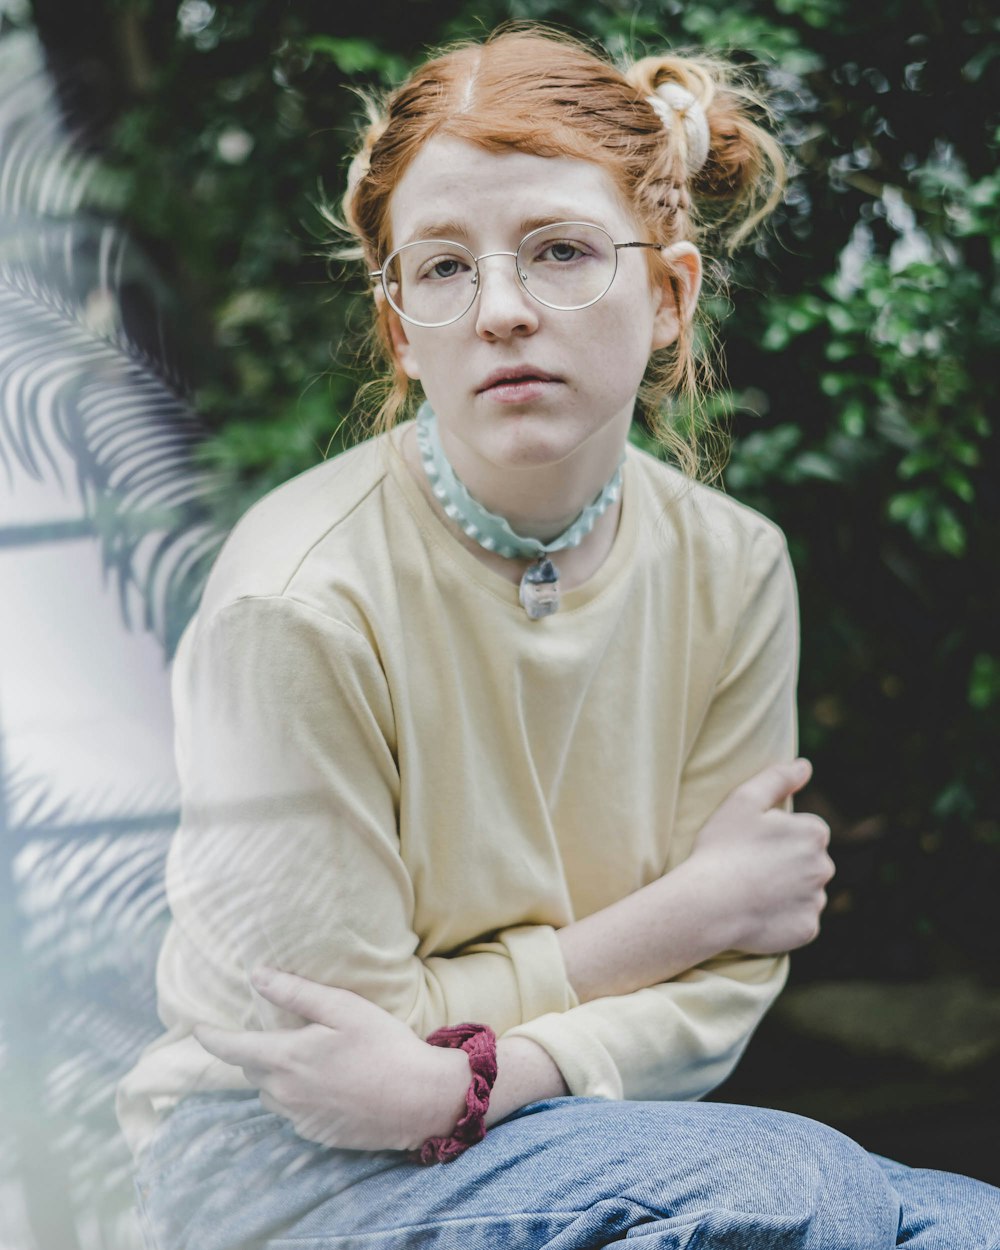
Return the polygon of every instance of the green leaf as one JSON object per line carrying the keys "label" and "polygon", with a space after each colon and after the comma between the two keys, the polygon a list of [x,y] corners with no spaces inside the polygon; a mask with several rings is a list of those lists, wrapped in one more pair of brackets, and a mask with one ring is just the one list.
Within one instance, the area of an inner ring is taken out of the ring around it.
{"label": "green leaf", "polygon": [[350,75],[376,73],[389,80],[395,81],[405,76],[407,66],[401,58],[385,52],[374,43],[368,40],[350,37],[341,38],[325,35],[307,37],[303,42],[305,49],[329,57],[343,73]]}
{"label": "green leaf", "polygon": [[937,538],[942,549],[950,555],[959,556],[963,554],[966,546],[966,530],[962,523],[950,508],[940,507],[935,518]]}
{"label": "green leaf", "polygon": [[935,467],[937,463],[937,457],[928,450],[921,448],[906,455],[897,467],[897,473],[900,478],[907,480],[919,474]]}
{"label": "green leaf", "polygon": [[970,705],[980,710],[988,708],[1000,699],[1000,660],[990,654],[980,653],[974,657],[969,679],[967,699]]}
{"label": "green leaf", "polygon": [[827,319],[832,329],[839,334],[845,335],[859,332],[862,328],[858,324],[854,316],[848,307],[839,303],[830,303],[826,309]]}
{"label": "green leaf", "polygon": [[842,409],[839,415],[840,425],[846,435],[853,439],[863,438],[867,431],[867,426],[865,416],[865,407],[860,399],[851,399]]}
{"label": "green leaf", "polygon": [[954,468],[949,468],[942,474],[942,479],[949,489],[965,503],[972,503],[975,498],[975,489],[971,481],[963,474]]}
{"label": "green leaf", "polygon": [[841,469],[831,457],[820,452],[806,451],[796,457],[793,463],[793,467],[799,477],[818,479],[834,482],[843,481],[843,474]]}
{"label": "green leaf", "polygon": [[849,373],[843,372],[823,373],[819,380],[821,391],[831,398],[838,396],[851,387],[855,379]]}
{"label": "green leaf", "polygon": [[915,517],[926,514],[926,503],[922,492],[909,492],[893,496],[889,501],[887,510],[889,518],[894,521],[908,523]]}

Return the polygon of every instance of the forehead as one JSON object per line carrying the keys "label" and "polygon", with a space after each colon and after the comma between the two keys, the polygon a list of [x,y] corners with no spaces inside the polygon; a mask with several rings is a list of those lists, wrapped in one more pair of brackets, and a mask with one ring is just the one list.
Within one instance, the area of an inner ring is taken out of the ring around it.
{"label": "forehead", "polygon": [[570,157],[543,157],[519,151],[495,153],[458,138],[438,134],[423,145],[397,185],[390,202],[391,237],[394,247],[420,237],[462,234],[475,240],[516,237],[541,220],[588,220],[614,231],[632,228],[633,222],[607,170],[595,163]]}

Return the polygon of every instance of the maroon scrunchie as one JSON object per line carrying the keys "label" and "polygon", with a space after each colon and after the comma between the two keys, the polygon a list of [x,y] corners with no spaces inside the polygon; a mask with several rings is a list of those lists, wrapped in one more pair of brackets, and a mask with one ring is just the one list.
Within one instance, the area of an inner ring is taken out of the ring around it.
{"label": "maroon scrunchie", "polygon": [[458,1025],[440,1028],[426,1038],[427,1044],[447,1048],[460,1048],[468,1054],[472,1077],[466,1097],[467,1114],[460,1118],[450,1137],[429,1137],[421,1147],[418,1154],[419,1162],[425,1165],[452,1161],[471,1146],[482,1140],[486,1133],[485,1120],[491,1093],[497,1074],[496,1039],[494,1031],[488,1025],[473,1023],[463,1023]]}

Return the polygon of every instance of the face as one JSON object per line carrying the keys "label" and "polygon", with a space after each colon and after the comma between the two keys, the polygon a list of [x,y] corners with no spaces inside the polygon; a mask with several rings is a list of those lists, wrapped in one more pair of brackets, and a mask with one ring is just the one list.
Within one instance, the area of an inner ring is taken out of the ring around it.
{"label": "face", "polygon": [[[419,380],[438,417],[442,440],[458,474],[470,481],[494,470],[568,463],[615,466],[628,430],[637,390],[651,351],[672,341],[678,331],[672,294],[652,287],[644,249],[621,249],[612,288],[591,307],[569,311],[548,308],[531,297],[517,280],[512,256],[496,256],[480,261],[480,288],[475,304],[458,322],[435,328],[416,327],[391,314],[390,328],[397,357],[409,377]],[[455,138],[439,136],[427,142],[410,165],[391,199],[391,222],[393,247],[422,237],[449,238],[474,252],[514,251],[525,233],[541,220],[589,221],[605,228],[615,242],[650,240],[623,205],[610,176],[599,165],[571,158],[546,158],[519,152],[496,154]]]}

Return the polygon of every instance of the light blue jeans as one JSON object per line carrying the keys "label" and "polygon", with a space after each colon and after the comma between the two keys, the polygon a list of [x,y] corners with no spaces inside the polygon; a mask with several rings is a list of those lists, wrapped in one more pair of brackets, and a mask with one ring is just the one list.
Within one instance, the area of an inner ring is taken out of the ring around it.
{"label": "light blue jeans", "polygon": [[148,1250],[590,1250],[633,1238],[639,1250],[819,1250],[998,1250],[1000,1246],[1000,1189],[954,1174],[912,1169],[872,1155],[838,1132],[814,1121],[771,1110],[711,1103],[616,1102],[570,1097],[532,1103],[491,1129],[484,1140],[450,1164],[423,1167],[394,1152],[355,1152],[321,1147],[299,1138],[285,1119],[264,1111],[255,1093],[234,1092],[187,1097],[161,1124],[137,1168],[136,1189]]}

